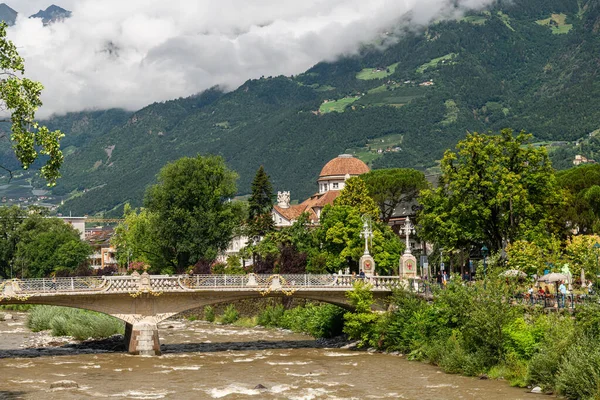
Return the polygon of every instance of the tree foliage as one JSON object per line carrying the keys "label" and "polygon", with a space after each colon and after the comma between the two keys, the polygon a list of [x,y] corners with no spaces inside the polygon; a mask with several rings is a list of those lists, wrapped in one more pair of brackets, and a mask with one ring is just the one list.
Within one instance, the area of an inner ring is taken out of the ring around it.
{"label": "tree foliage", "polygon": [[159,267],[172,267],[175,272],[184,272],[191,266],[202,260],[214,260],[219,252],[227,248],[235,227],[241,222],[241,207],[230,199],[236,194],[235,182],[238,175],[227,168],[222,158],[214,156],[198,156],[194,158],[185,157],[163,167],[158,175],[158,183],[148,188],[145,200],[147,211],[156,215],[154,220],[156,235],[159,239],[160,255]]}
{"label": "tree foliage", "polygon": [[[0,100],[2,104],[1,108],[10,113],[11,129],[10,139],[12,143],[14,154],[24,169],[28,169],[40,155],[46,160],[40,171],[40,176],[46,180],[49,186],[54,186],[60,175],[59,170],[63,162],[63,155],[61,151],[59,142],[63,135],[59,130],[52,131],[35,121],[35,113],[42,104],[40,97],[43,88],[42,84],[24,77],[24,60],[20,57],[14,44],[6,38],[6,22],[0,22],[0,74],[3,78],[0,82]],[[6,169],[12,176],[12,172],[8,168],[0,166],[0,168]]]}
{"label": "tree foliage", "polygon": [[362,215],[368,215],[374,220],[379,220],[379,210],[373,199],[370,195],[366,183],[359,177],[352,177],[345,181],[345,185],[340,194],[333,203],[338,206],[349,206],[355,208]]}
{"label": "tree foliage", "polygon": [[263,236],[268,232],[274,229],[274,222],[271,213],[273,206],[273,189],[269,177],[266,173],[262,164],[257,171],[251,186],[251,195],[248,201],[248,215],[247,228],[249,237],[259,237]]}
{"label": "tree foliage", "polygon": [[[362,215],[357,208],[345,205],[325,206],[321,215],[320,225],[316,232],[318,243],[322,243],[321,254],[326,257],[327,271],[334,272],[349,266],[357,271],[358,261],[364,253],[365,240],[360,236],[363,229]],[[399,239],[387,225],[379,222],[373,222],[373,236],[372,243],[369,243],[370,252],[375,261],[377,272],[381,275],[389,275],[396,271],[398,261],[404,247]]]}
{"label": "tree foliage", "polygon": [[[116,228],[110,243],[115,247],[117,254],[117,259],[120,265],[127,265],[127,263],[140,262],[144,265],[156,266],[162,265],[161,240],[158,234],[156,220],[158,214],[150,212],[148,209],[134,209],[127,203],[124,208],[123,220]],[[151,272],[160,272],[160,269],[151,269]]]}
{"label": "tree foliage", "polygon": [[53,273],[72,274],[81,266],[87,266],[89,256],[92,252],[90,245],[80,240],[80,233],[71,226],[60,219],[50,218],[34,215],[27,218],[21,226],[20,238],[14,260],[16,269],[20,270],[19,266],[25,266],[22,278],[39,278],[49,276]]}
{"label": "tree foliage", "polygon": [[360,179],[366,183],[369,193],[379,208],[382,221],[387,223],[393,214],[396,208],[403,202],[408,203],[412,202],[417,196],[421,190],[427,188],[428,184],[423,173],[414,169],[395,168],[391,169],[386,169],[374,170],[366,174],[361,175]]}
{"label": "tree foliage", "polygon": [[528,144],[532,136],[522,132],[515,136],[511,129],[503,129],[499,135],[470,134],[458,144],[455,151],[447,150],[441,163],[442,173],[438,189],[424,190],[421,195],[422,210],[418,220],[422,227],[423,238],[454,248],[486,245],[493,251],[501,249],[505,243],[524,238],[544,236],[556,229],[552,211],[561,205],[562,197],[545,149],[536,148]]}
{"label": "tree foliage", "polygon": [[565,204],[564,208],[560,210],[560,217],[566,226],[567,220],[572,227],[577,229],[581,233],[587,234],[592,233],[600,233],[600,165],[596,164],[589,164],[576,167],[566,170],[557,172],[557,182],[565,191]]}

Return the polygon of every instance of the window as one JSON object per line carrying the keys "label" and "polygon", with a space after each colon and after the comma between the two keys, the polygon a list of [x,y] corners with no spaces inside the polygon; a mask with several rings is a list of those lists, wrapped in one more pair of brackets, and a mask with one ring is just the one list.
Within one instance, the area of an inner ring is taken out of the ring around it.
{"label": "window", "polygon": [[338,189],[338,183],[333,183],[333,189]]}

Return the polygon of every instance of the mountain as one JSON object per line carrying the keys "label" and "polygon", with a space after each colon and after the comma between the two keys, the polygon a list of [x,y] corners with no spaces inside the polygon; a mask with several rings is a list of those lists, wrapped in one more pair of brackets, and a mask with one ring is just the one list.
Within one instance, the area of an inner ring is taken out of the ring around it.
{"label": "mountain", "polygon": [[0,3],[0,20],[6,22],[8,26],[12,26],[15,24],[18,13],[13,9],[4,3]]}
{"label": "mountain", "polygon": [[[314,192],[319,171],[327,161],[342,153],[353,153],[374,167],[411,167],[434,172],[444,151],[452,147],[470,131],[496,131],[508,127],[533,133],[540,146],[559,141],[570,145],[600,128],[600,109],[596,106],[600,93],[599,65],[600,61],[600,7],[597,0],[523,0],[498,2],[485,11],[469,13],[459,20],[438,22],[421,31],[409,29],[390,46],[382,50],[378,44],[366,45],[357,56],[344,57],[335,62],[319,63],[304,73],[293,77],[265,77],[248,81],[228,94],[215,89],[187,98],[152,104],[132,114],[114,112],[105,116],[101,126],[91,124],[89,114],[68,115],[47,121],[50,128],[62,127],[67,135],[64,144],[67,148],[62,177],[52,194],[71,198],[60,209],[76,214],[105,212],[109,215],[119,215],[125,201],[140,206],[146,186],[154,182],[156,174],[165,163],[181,157],[202,154],[219,154],[240,174],[238,185],[240,195],[249,193],[251,181],[258,167],[263,164],[276,190],[291,190],[291,199],[302,199]],[[553,157],[569,154],[549,147]]]}
{"label": "mountain", "polygon": [[29,17],[32,18],[41,18],[44,25],[47,25],[51,23],[63,20],[71,16],[71,11],[66,10],[60,7],[55,5],[51,5],[45,10],[41,10],[34,14]]}

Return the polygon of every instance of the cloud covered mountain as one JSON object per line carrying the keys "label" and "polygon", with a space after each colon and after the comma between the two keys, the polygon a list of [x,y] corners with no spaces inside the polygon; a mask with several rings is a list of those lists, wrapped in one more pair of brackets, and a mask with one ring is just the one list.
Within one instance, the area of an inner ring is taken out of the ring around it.
{"label": "cloud covered mountain", "polygon": [[30,18],[38,18],[42,19],[43,24],[47,25],[51,23],[62,21],[70,17],[72,12],[55,5],[52,5],[44,10],[40,10],[35,14],[31,15]]}
{"label": "cloud covered mountain", "polygon": [[116,107],[134,110],[153,102],[188,96],[217,85],[227,90],[233,90],[248,79],[266,76],[299,74],[319,61],[332,61],[343,55],[356,54],[364,44],[385,42],[395,30],[416,29],[434,20],[459,18],[466,10],[481,8],[494,0],[407,0],[401,1],[379,0],[274,0],[217,2],[210,0],[63,0],[60,5],[73,11],[71,17],[58,24],[44,26],[42,20],[20,17],[8,33],[25,59],[28,74],[46,86],[43,96],[44,106],[40,111],[42,116],[86,109],[105,109]]}
{"label": "cloud covered mountain", "polygon": [[6,4],[1,2],[0,7],[0,20],[6,22],[8,26],[12,26],[15,24],[17,17],[17,12]]}

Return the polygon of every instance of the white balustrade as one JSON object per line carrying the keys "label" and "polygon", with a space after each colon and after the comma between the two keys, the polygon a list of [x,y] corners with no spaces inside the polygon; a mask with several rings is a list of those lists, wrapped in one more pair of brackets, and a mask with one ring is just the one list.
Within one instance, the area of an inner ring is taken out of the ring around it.
{"label": "white balustrade", "polygon": [[16,293],[26,295],[60,293],[136,293],[142,291],[150,291],[154,293],[170,292],[230,290],[251,291],[278,288],[285,290],[329,290],[334,291],[351,289],[356,281],[362,279],[371,285],[373,291],[387,291],[402,285],[402,281],[396,276],[375,276],[363,278],[349,275],[327,274],[318,275],[306,274],[262,274],[240,275],[180,275],[176,276],[162,275],[133,274],[126,276],[82,277],[53,278],[14,280],[2,280],[2,285],[11,284]]}

